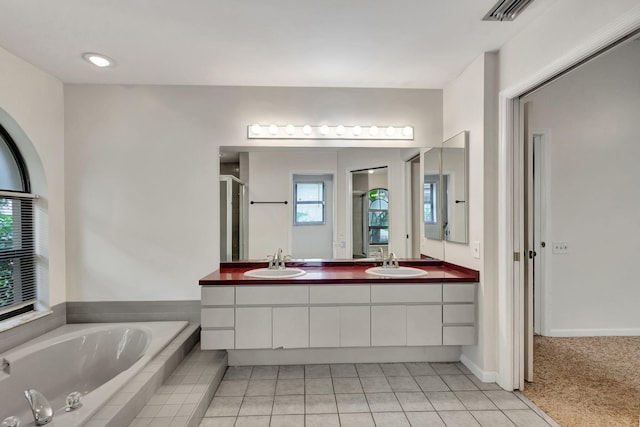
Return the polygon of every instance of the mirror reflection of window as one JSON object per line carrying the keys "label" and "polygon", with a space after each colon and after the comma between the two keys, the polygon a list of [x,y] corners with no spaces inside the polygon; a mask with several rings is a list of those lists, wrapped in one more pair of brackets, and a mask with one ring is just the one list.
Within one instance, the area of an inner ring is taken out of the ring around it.
{"label": "mirror reflection of window", "polygon": [[373,245],[378,244],[388,244],[388,212],[389,208],[388,193],[388,189],[377,188],[369,191],[369,207],[368,211],[369,225],[369,244]]}
{"label": "mirror reflection of window", "polygon": [[424,222],[427,224],[435,224],[437,221],[437,177],[436,175],[435,180],[431,181],[425,181],[424,186]]}
{"label": "mirror reflection of window", "polygon": [[294,185],[295,198],[294,196],[294,225],[317,225],[325,223],[325,197],[324,182],[296,182]]}

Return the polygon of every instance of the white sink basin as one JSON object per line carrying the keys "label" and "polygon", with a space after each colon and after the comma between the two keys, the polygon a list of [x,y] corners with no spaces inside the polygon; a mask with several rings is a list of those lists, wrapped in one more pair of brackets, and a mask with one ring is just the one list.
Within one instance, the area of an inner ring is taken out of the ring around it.
{"label": "white sink basin", "polygon": [[250,270],[244,273],[245,276],[257,278],[277,279],[280,278],[291,278],[301,276],[307,273],[305,271],[297,268],[274,269],[262,268]]}
{"label": "white sink basin", "polygon": [[428,272],[421,269],[411,267],[401,266],[396,268],[383,267],[379,266],[370,268],[365,271],[366,273],[378,276],[391,277],[396,277],[407,278],[423,276],[428,274]]}

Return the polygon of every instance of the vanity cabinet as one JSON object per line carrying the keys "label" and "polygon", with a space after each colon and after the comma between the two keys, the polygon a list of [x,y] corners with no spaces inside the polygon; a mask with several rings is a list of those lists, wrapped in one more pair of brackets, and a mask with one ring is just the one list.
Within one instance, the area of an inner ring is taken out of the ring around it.
{"label": "vanity cabinet", "polygon": [[273,320],[273,337],[272,348],[276,349],[281,348],[304,348],[309,347],[309,307],[274,307],[272,312]]}
{"label": "vanity cabinet", "polygon": [[394,285],[382,285],[372,286],[372,304],[381,304],[372,306],[371,310],[372,340],[372,346],[442,345],[442,284],[396,284]]}
{"label": "vanity cabinet", "polygon": [[235,309],[236,322],[235,329],[235,348],[241,349],[249,349],[272,348],[272,307],[239,307]]}
{"label": "vanity cabinet", "polygon": [[350,347],[366,347],[370,346],[370,311],[368,306],[323,306],[321,307],[310,307],[309,326],[310,324],[310,347],[315,348]]}
{"label": "vanity cabinet", "polygon": [[312,348],[471,345],[476,341],[476,283],[418,283],[376,284],[372,283],[351,285],[270,285],[202,286],[202,320],[201,349],[295,349]]}

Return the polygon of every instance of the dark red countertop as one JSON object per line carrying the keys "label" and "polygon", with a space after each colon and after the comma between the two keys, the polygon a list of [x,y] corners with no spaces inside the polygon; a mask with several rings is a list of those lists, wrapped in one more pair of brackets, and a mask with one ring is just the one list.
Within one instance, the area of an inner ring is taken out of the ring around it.
{"label": "dark red countertop", "polygon": [[200,285],[260,285],[265,284],[280,285],[343,284],[386,283],[462,283],[479,282],[479,271],[473,270],[438,260],[430,259],[409,259],[400,261],[400,265],[418,268],[428,271],[428,275],[413,278],[385,277],[364,273],[368,268],[382,264],[378,261],[338,260],[311,260],[287,262],[287,267],[296,267],[305,270],[306,274],[297,277],[272,279],[258,278],[245,276],[244,272],[257,268],[267,267],[268,263],[264,261],[242,261],[226,263],[221,263],[220,269],[213,272],[198,281]]}

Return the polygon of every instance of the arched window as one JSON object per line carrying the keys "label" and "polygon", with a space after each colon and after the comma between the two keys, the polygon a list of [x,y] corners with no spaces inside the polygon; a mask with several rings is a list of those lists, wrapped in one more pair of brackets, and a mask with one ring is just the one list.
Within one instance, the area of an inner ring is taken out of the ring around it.
{"label": "arched window", "polygon": [[368,197],[369,199],[368,215],[369,229],[369,244],[375,245],[378,244],[388,244],[388,210],[389,206],[388,195],[388,190],[383,188],[377,188],[369,191]]}
{"label": "arched window", "polygon": [[29,194],[30,186],[25,164],[11,136],[0,123],[0,321],[13,316],[34,310],[36,295],[35,254],[33,195]]}

